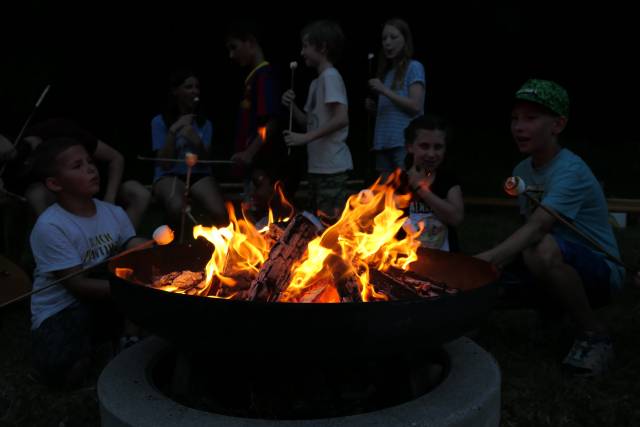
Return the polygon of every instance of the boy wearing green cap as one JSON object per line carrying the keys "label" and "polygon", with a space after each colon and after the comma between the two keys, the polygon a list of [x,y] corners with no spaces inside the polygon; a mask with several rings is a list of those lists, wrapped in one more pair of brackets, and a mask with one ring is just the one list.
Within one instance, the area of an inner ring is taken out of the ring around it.
{"label": "boy wearing green cap", "polygon": [[[521,256],[527,270],[523,281],[542,287],[555,299],[580,327],[581,332],[562,364],[572,372],[581,375],[595,375],[605,372],[613,357],[611,338],[605,325],[598,320],[592,308],[608,301],[611,291],[622,287],[625,269],[609,261],[574,232],[523,196],[519,197],[520,212],[526,219],[526,223],[499,245],[476,256],[502,267]],[[515,167],[512,175],[521,177],[527,185],[527,192],[545,206],[571,222],[615,256],[619,255],[617,244],[608,220],[608,208],[602,189],[590,169],[582,159],[558,143],[558,137],[567,124],[569,112],[569,98],[564,88],[554,82],[545,80],[529,80],[516,92],[511,121],[511,131],[520,151],[529,156]]]}

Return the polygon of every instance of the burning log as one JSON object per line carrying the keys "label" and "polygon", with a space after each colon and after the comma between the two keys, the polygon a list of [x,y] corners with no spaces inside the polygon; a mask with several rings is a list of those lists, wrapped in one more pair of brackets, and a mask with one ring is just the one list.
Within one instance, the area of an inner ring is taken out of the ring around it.
{"label": "burning log", "polygon": [[377,290],[387,295],[392,299],[398,300],[405,299],[428,298],[436,298],[445,294],[454,294],[458,292],[458,289],[449,288],[445,283],[438,283],[419,277],[410,271],[406,272],[393,268],[385,272],[373,269],[370,270],[370,279]]}
{"label": "burning log", "polygon": [[264,236],[265,239],[272,248],[282,237],[284,232],[284,227],[288,224],[280,222],[278,223],[273,223],[269,224],[268,230]]}
{"label": "burning log", "polygon": [[370,282],[373,283],[376,290],[388,296],[390,300],[414,300],[420,298],[420,297],[416,290],[410,287],[405,285],[388,274],[384,272],[374,269],[370,269],[369,273],[370,277]]}
{"label": "burning log", "polygon": [[297,215],[288,225],[278,242],[271,249],[268,259],[263,265],[258,276],[252,283],[248,295],[248,300],[268,301],[272,302],[277,301],[281,292],[285,290],[290,281],[292,265],[303,256],[310,241],[317,236],[318,232],[316,225],[304,215]]}
{"label": "burning log", "polygon": [[352,267],[345,262],[342,258],[334,254],[327,255],[325,262],[325,267],[329,268],[333,277],[341,302],[361,302],[362,300],[357,279]]}

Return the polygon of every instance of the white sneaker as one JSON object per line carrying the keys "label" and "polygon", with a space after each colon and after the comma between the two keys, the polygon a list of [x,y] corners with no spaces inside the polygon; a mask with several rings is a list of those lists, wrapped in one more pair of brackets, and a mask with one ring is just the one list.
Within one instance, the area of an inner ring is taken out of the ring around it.
{"label": "white sneaker", "polygon": [[610,337],[597,337],[587,334],[575,339],[573,346],[568,354],[563,361],[564,367],[576,376],[598,376],[607,372],[614,359],[613,345]]}

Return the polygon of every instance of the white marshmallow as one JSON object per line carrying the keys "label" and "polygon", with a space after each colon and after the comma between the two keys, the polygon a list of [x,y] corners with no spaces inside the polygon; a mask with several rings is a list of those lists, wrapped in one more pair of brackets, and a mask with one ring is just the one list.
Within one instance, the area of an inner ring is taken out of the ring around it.
{"label": "white marshmallow", "polygon": [[162,225],[155,230],[152,237],[155,242],[159,245],[166,245],[170,243],[174,240],[174,233],[168,225]]}

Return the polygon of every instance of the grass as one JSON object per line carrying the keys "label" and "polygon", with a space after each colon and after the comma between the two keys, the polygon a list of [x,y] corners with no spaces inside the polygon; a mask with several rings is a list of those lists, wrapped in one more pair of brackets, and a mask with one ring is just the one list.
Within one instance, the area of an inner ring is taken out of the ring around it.
{"label": "grass", "polygon": [[[572,343],[573,327],[569,322],[559,323],[554,330],[535,331],[535,313],[528,310],[495,310],[473,335],[474,339],[497,359],[502,371],[502,426],[625,426],[640,425],[640,326],[640,291],[627,286],[609,306],[599,311],[613,331],[617,361],[611,372],[603,378],[590,380],[569,378],[563,375],[558,366]],[[50,389],[39,384],[33,377],[30,361],[29,336],[29,308],[27,304],[18,304],[0,312],[0,426],[82,426],[99,425],[99,413],[95,385],[97,373],[87,388],[70,392]],[[469,212],[459,232],[464,251],[472,255],[499,242],[518,226],[518,218],[508,210],[475,209]],[[633,265],[638,258],[640,243],[640,225],[633,223],[616,234],[625,260]]]}

